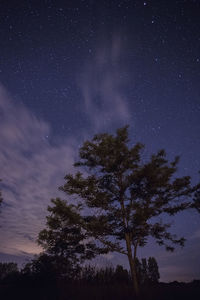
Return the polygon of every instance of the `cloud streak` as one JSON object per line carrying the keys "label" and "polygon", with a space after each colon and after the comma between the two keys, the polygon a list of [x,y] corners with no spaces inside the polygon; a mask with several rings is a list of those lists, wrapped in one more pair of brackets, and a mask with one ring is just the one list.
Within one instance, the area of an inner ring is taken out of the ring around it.
{"label": "cloud streak", "polygon": [[1,170],[0,177],[3,181],[2,183],[4,202],[3,210],[0,219],[1,226],[0,231],[1,242],[0,243],[0,252],[9,254],[20,255],[37,253],[41,250],[35,242],[38,232],[44,227],[47,206],[51,198],[58,195],[57,187],[62,184],[63,177],[66,173],[71,171],[74,159],[74,141],[70,140],[65,141],[56,147],[51,146],[47,138],[50,134],[51,130],[49,124],[36,118],[28,109],[21,105],[15,106],[4,89],[0,86],[0,156]]}
{"label": "cloud streak", "polygon": [[91,59],[85,66],[81,76],[78,80],[84,101],[84,109],[95,130],[98,130],[106,126],[111,126],[117,124],[127,124],[130,119],[130,114],[128,104],[125,96],[124,90],[126,83],[124,70],[121,63],[124,54],[122,45],[122,41],[119,36],[115,36],[109,44],[98,47],[94,55]]}

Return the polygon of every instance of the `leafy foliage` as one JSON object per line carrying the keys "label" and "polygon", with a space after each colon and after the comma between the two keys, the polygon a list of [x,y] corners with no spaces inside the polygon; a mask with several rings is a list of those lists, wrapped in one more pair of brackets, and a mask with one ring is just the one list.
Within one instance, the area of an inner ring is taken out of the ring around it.
{"label": "leafy foliage", "polygon": [[81,219],[79,213],[79,207],[74,205],[69,205],[64,201],[58,198],[52,200],[53,207],[49,205],[48,210],[50,214],[47,218],[46,228],[39,233],[38,242],[44,249],[49,256],[40,256],[40,259],[35,261],[36,264],[33,264],[32,267],[37,268],[39,262],[40,268],[44,262],[48,263],[51,267],[56,265],[57,271],[59,271],[60,275],[63,273],[69,277],[75,276],[78,272],[79,268],[79,264],[86,259],[90,259],[94,257],[96,251],[98,250],[94,243],[86,242],[87,238],[87,234],[82,230],[80,225]]}

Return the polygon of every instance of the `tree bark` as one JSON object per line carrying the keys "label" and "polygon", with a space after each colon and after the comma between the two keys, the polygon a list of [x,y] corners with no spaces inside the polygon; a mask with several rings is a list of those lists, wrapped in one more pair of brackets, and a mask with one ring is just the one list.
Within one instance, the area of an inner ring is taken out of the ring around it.
{"label": "tree bark", "polygon": [[128,255],[128,257],[130,269],[132,279],[135,292],[136,296],[140,295],[139,294],[139,287],[137,277],[135,265],[135,263],[132,253],[130,237],[126,234],[125,236],[127,249]]}
{"label": "tree bark", "polygon": [[[139,288],[136,271],[135,264],[135,260],[137,247],[135,247],[134,252],[134,258],[132,254],[131,241],[130,235],[127,233],[125,233],[125,237],[127,250],[128,257],[131,275],[131,276],[133,283],[134,290],[137,297],[139,296]],[[119,183],[120,191],[120,202],[122,211],[122,215],[124,227],[126,229],[128,226],[128,222],[126,214],[126,212],[124,204],[124,193],[122,179],[122,178],[121,174],[119,179],[120,185]]]}

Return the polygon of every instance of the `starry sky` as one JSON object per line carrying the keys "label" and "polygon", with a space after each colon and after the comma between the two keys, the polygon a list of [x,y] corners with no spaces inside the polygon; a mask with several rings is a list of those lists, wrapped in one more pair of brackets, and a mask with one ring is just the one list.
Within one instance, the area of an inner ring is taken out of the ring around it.
{"label": "starry sky", "polygon": [[[114,133],[117,128],[129,124],[131,141],[145,143],[147,155],[164,147],[170,159],[179,154],[181,158],[178,175],[191,175],[194,185],[199,180],[200,160],[200,21],[200,1],[191,0],[173,1],[109,0],[105,1],[85,0],[80,1],[38,0],[17,1],[2,0],[0,14],[0,168],[1,188],[4,200],[0,217],[0,260],[23,263],[41,250],[35,242],[39,231],[44,227],[47,206],[52,198],[56,196],[64,197],[57,188],[64,183],[63,175],[73,171],[73,163],[84,140],[92,137],[95,133],[106,132]],[[200,216],[194,211],[188,211],[171,220],[173,232],[186,237],[187,241],[183,249],[179,248],[172,254],[157,246],[150,240],[148,246],[140,250],[139,257],[155,256],[159,264],[162,281],[178,280],[187,281],[200,278],[199,246],[200,242]],[[101,263],[119,263],[127,265],[125,258],[114,254],[102,258]]]}

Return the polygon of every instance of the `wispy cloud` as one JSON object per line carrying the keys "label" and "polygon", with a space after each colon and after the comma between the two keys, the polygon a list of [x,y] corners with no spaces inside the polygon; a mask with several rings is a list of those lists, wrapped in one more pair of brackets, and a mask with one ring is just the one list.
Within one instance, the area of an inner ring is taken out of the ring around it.
{"label": "wispy cloud", "polygon": [[0,245],[0,252],[11,254],[20,255],[26,252],[27,254],[36,253],[40,250],[35,241],[39,231],[43,228],[47,212],[46,208],[50,201],[49,199],[58,195],[57,187],[63,183],[63,178],[66,173],[72,170],[72,167],[75,153],[72,140],[66,141],[56,147],[51,146],[48,139],[51,130],[49,124],[36,118],[28,109],[21,105],[14,105],[8,95],[2,87],[0,87],[0,162],[1,166],[0,173],[0,177],[3,181],[3,195],[5,204],[0,219],[0,236],[1,240]]}
{"label": "wispy cloud", "polygon": [[87,114],[92,125],[97,130],[101,129],[106,126],[123,123],[127,124],[130,119],[130,114],[128,105],[124,90],[125,88],[127,78],[121,64],[122,58],[125,62],[121,38],[119,36],[115,36],[108,44],[104,43],[104,46],[101,45],[94,50],[94,56],[86,64],[81,75],[78,79],[84,101],[84,107]]}

